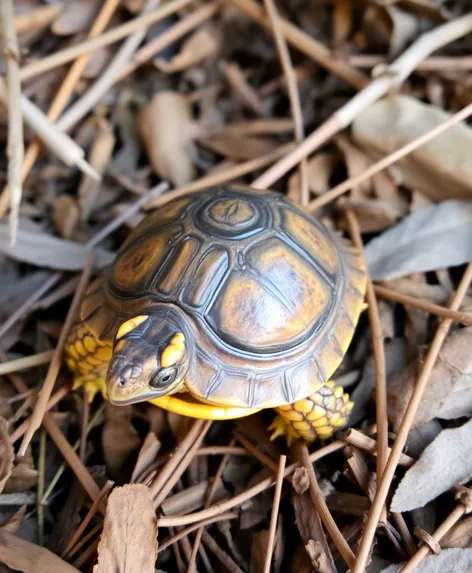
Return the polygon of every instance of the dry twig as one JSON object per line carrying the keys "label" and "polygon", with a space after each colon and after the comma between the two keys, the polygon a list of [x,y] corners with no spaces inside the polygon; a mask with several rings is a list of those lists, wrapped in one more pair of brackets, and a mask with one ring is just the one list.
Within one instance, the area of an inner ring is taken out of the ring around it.
{"label": "dry twig", "polygon": [[286,463],[286,456],[282,455],[280,457],[277,474],[270,522],[268,543],[264,566],[264,573],[270,573],[271,564],[273,551],[279,510],[280,501],[283,483],[283,476]]}

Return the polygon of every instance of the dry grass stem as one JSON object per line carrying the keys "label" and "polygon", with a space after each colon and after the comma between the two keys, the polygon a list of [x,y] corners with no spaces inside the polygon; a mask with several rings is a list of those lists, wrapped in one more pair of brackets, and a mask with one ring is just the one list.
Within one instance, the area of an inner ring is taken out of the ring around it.
{"label": "dry grass stem", "polygon": [[183,538],[187,536],[194,531],[219,521],[224,521],[232,519],[239,517],[239,513],[230,511],[221,514],[201,521],[201,522],[191,525],[187,528],[183,529],[173,536],[168,539],[163,543],[160,543],[158,549],[158,554],[166,549]]}
{"label": "dry grass stem", "polygon": [[[205,500],[204,509],[208,508],[212,502],[225,468],[231,455],[227,453],[223,457],[218,467],[208,492],[206,502]],[[192,550],[188,564],[188,573],[194,573],[196,569],[195,565],[196,557],[200,544],[204,529],[204,527],[200,527],[196,533]],[[234,440],[231,440],[229,447],[234,446]]]}
{"label": "dry grass stem", "polygon": [[240,568],[227,553],[223,550],[218,545],[207,531],[204,531],[202,537],[203,541],[217,558],[230,573],[244,573]]}
{"label": "dry grass stem", "polygon": [[103,523],[98,523],[85,535],[74,545],[68,554],[67,559],[70,561],[84,545],[85,545],[101,531],[103,527]]}
{"label": "dry grass stem", "polygon": [[394,521],[397,529],[402,537],[407,553],[409,557],[413,556],[417,550],[417,546],[412,536],[404,518],[401,513],[392,512],[391,515],[392,520]]}
{"label": "dry grass stem", "polygon": [[[459,521],[466,511],[464,504],[459,504],[449,515],[443,522],[431,535],[436,542],[439,542],[454,525]],[[422,561],[428,554],[431,550],[428,544],[423,544],[416,552],[400,571],[399,573],[410,573],[416,569]]]}
{"label": "dry grass stem", "polygon": [[18,14],[15,18],[15,27],[17,35],[25,33],[33,29],[46,26],[56,18],[63,9],[63,5],[58,3],[39,7],[29,11],[25,14]]}
{"label": "dry grass stem", "polygon": [[199,456],[224,455],[228,454],[230,455],[243,456],[247,456],[248,452],[244,448],[229,446],[205,446],[196,451],[198,452],[194,455]]}
{"label": "dry grass stem", "polygon": [[[53,394],[48,402],[46,411],[50,411],[54,407],[69,393],[70,389],[68,386],[63,386],[65,387],[60,388],[57,392]],[[10,436],[10,443],[13,444],[24,435],[28,428],[32,417],[29,417],[20,424]]]}
{"label": "dry grass stem", "polygon": [[67,63],[84,54],[90,54],[99,49],[119,41],[139,30],[148,28],[152,25],[170,16],[187,5],[193,0],[172,0],[151,13],[137,17],[132,20],[114,28],[103,34],[95,38],[90,39],[66,49],[54,53],[28,65],[22,67],[20,71],[20,77],[23,82],[45,72]]}
{"label": "dry grass stem", "polygon": [[52,350],[46,351],[29,356],[27,356],[2,363],[0,363],[0,376],[13,372],[16,372],[27,369],[37,366],[42,365],[49,363],[51,359],[53,354]]}
{"label": "dry grass stem", "polygon": [[[67,104],[92,54],[88,53],[81,56],[76,60],[69,70],[65,77],[48,110],[47,117],[52,122],[56,121]],[[98,15],[90,31],[89,38],[92,38],[102,33],[106,27],[120,2],[120,0],[107,0]],[[22,181],[24,181],[31,170],[41,150],[41,145],[39,140],[35,139],[27,148],[23,162],[22,169]],[[9,192],[7,187],[2,192],[0,199],[0,219],[1,217],[1,205],[5,201],[4,197]]]}
{"label": "dry grass stem", "polygon": [[216,14],[221,5],[218,1],[213,1],[205,4],[190,14],[183,18],[166,31],[156,38],[150,41],[137,51],[131,62],[124,67],[117,76],[114,83],[118,83],[139,67],[142,63],[146,62],[165,48],[175,42],[183,36]]}
{"label": "dry grass stem", "polygon": [[328,119],[316,129],[292,152],[275,164],[252,183],[259,188],[267,188],[284,175],[304,158],[311,154],[336,133],[349,126],[354,119],[364,110],[390,91],[399,87],[421,61],[427,58],[432,52],[469,33],[472,29],[472,14],[468,14],[440,26],[422,36],[417,40],[378,76]]}
{"label": "dry grass stem", "polygon": [[[296,75],[291,60],[285,37],[282,29],[281,20],[274,0],[264,0],[265,7],[269,16],[273,34],[280,60],[286,80],[292,116],[295,126],[295,138],[298,145],[304,140],[304,127],[302,110]],[[300,197],[302,205],[306,206],[309,202],[308,171],[307,161],[304,158],[300,163],[299,169],[300,181]]]}
{"label": "dry grass stem", "polygon": [[348,179],[312,201],[308,206],[308,210],[315,211],[380,172],[414,151],[451,127],[464,120],[472,114],[472,104],[471,103],[434,128],[395,151],[372,165],[359,175]]}
{"label": "dry grass stem", "polygon": [[[173,526],[186,525],[210,518],[232,509],[254,497],[263,491],[275,485],[274,477],[270,477],[263,480],[254,486],[242,492],[231,499],[208,508],[188,515],[172,516],[163,516],[158,518],[158,527],[168,527]],[[316,451],[309,456],[311,462],[316,461],[344,447],[345,443],[342,441],[336,441]],[[286,467],[284,474],[284,478],[291,475],[300,464],[297,462]]]}
{"label": "dry grass stem", "polygon": [[62,559],[69,559],[73,551],[74,546],[78,541],[88,525],[98,510],[100,504],[110,492],[114,484],[115,483],[109,480],[102,489],[98,497],[94,500],[92,505],[86,515],[73,535],[70,539],[62,554]]}
{"label": "dry grass stem", "polygon": [[396,302],[422,310],[431,314],[445,318],[449,318],[457,322],[471,326],[472,326],[472,315],[455,311],[454,311],[442,306],[422,300],[418,298],[410,296],[383,286],[378,285],[374,285],[374,289],[377,295],[385,299]]}
{"label": "dry grass stem", "polygon": [[0,4],[0,13],[3,30],[3,36],[4,52],[7,62],[8,113],[8,144],[7,148],[8,164],[8,184],[10,188],[10,213],[9,224],[11,243],[15,244],[22,192],[22,183],[21,174],[24,152],[23,129],[23,119],[20,105],[21,95],[21,86],[19,71],[20,52],[15,28],[13,4],[11,0],[3,0]]}
{"label": "dry grass stem", "polygon": [[[64,131],[68,131],[90,111],[94,107],[113,84],[115,79],[123,68],[130,60],[147,33],[147,26],[137,30],[131,35],[126,40],[116,53],[113,58],[108,64],[105,70],[83,96],[81,97],[65,112],[57,123],[58,127]],[[150,12],[155,10],[159,4],[161,0],[147,0],[142,11],[143,16]]]}
{"label": "dry grass stem", "polygon": [[318,484],[313,464],[309,455],[308,449],[305,443],[300,441],[297,445],[299,449],[303,465],[307,469],[310,486],[309,491],[314,510],[316,511],[328,533],[348,567],[352,569],[355,561],[355,556],[334,520],[328,508],[323,494]]}
{"label": "dry grass stem", "polygon": [[[431,56],[416,66],[416,71],[427,72],[439,72],[444,71],[448,72],[461,71],[470,71],[472,68],[472,56],[455,56],[451,57],[445,56]],[[349,64],[356,68],[363,68],[370,69],[379,66],[384,66],[388,65],[388,61],[383,56],[363,54],[349,56],[348,60]]]}
{"label": "dry grass stem", "polygon": [[270,573],[272,558],[274,547],[280,502],[282,489],[284,478],[284,471],[287,459],[285,455],[281,455],[280,457],[277,474],[270,522],[268,542],[264,566],[264,573]]}
{"label": "dry grass stem", "polygon": [[[346,442],[356,447],[373,455],[377,455],[377,441],[354,429],[348,429],[344,436]],[[402,454],[399,460],[399,465],[406,467],[411,467],[415,463],[415,459],[405,454]],[[390,455],[391,450],[389,447],[388,451],[388,455]]]}
{"label": "dry grass stem", "polygon": [[[368,83],[368,79],[341,59],[336,59],[333,55],[324,45],[317,41],[308,34],[284,19],[281,19],[281,26],[285,37],[290,44],[294,47],[326,69],[341,78],[347,83],[356,89],[361,89]],[[252,0],[229,0],[236,6],[247,16],[265,28],[270,29],[270,22],[262,7]]]}
{"label": "dry grass stem", "polygon": [[205,176],[169,193],[162,197],[151,202],[147,205],[147,209],[155,209],[160,207],[172,199],[182,196],[189,192],[196,192],[205,188],[223,184],[236,179],[263,167],[275,161],[293,148],[293,144],[286,144],[278,148],[273,151],[255,159],[252,159],[218,173]]}
{"label": "dry grass stem", "polygon": [[[376,408],[377,440],[377,455],[376,468],[377,478],[379,481],[383,472],[388,455],[388,427],[387,404],[387,391],[386,370],[383,335],[375,293],[372,282],[367,275],[366,294],[369,320],[371,331],[372,344],[376,377],[376,392],[375,396]],[[346,216],[352,240],[364,260],[364,249],[359,224],[356,215],[351,209],[346,209]],[[386,521],[386,509],[382,520]]]}
{"label": "dry grass stem", "polygon": [[67,337],[73,322],[93,269],[94,254],[91,252],[83,271],[80,282],[71,304],[55,350],[41,391],[34,409],[30,424],[19,449],[19,455],[25,455],[26,450],[35,432],[39,427],[46,411],[48,402],[50,397],[58,374],[62,363],[62,356]]}
{"label": "dry grass stem", "polygon": [[174,469],[170,477],[166,481],[158,492],[155,494],[155,489],[151,485],[151,490],[155,507],[159,507],[175,485],[193,459],[195,453],[201,444],[212,424],[212,420],[197,420],[194,425],[194,428],[198,428],[193,441],[188,449],[181,458],[179,463]]}
{"label": "dry grass stem", "polygon": [[[378,482],[378,488],[365,525],[353,573],[361,573],[364,569],[369,555],[370,549],[384,504],[400,457],[405,444],[424,391],[440,350],[449,330],[452,320],[446,317],[439,326],[426,356],[400,427],[385,468],[383,476]],[[458,309],[470,285],[472,278],[472,263],[469,263],[464,273],[450,307],[453,311]]]}

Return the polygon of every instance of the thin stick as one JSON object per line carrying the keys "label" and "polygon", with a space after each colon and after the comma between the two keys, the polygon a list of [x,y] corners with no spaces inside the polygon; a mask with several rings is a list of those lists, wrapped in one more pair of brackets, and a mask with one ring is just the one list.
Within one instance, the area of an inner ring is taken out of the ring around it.
{"label": "thin stick", "polygon": [[54,351],[50,350],[42,352],[29,356],[27,356],[5,362],[0,363],[0,376],[13,372],[16,372],[34,367],[46,364],[51,361]]}
{"label": "thin stick", "polygon": [[98,523],[85,535],[74,545],[68,554],[67,559],[68,560],[72,559],[82,547],[90,541],[97,533],[101,531],[103,527],[103,523]]}
{"label": "thin stick", "polygon": [[[65,131],[70,129],[92,109],[111,86],[119,72],[130,60],[147,33],[147,28],[144,27],[137,30],[131,35],[125,41],[108,64],[105,70],[83,96],[68,109],[57,123],[58,127]],[[142,11],[142,16],[156,9],[161,0],[147,0]]]}
{"label": "thin stick", "polygon": [[[323,67],[344,80],[347,83],[356,89],[362,89],[368,82],[367,77],[351,67],[342,59],[336,59],[330,51],[322,44],[308,34],[286,20],[281,18],[281,26],[285,37],[290,44]],[[230,0],[232,4],[238,7],[242,12],[265,28],[270,29],[270,22],[265,13],[262,7],[252,0]]]}
{"label": "thin stick", "polygon": [[35,432],[39,427],[47,408],[47,404],[51,395],[54,385],[62,363],[62,356],[65,344],[71,327],[86,287],[93,269],[93,263],[95,256],[91,251],[83,271],[80,282],[71,304],[47,373],[41,392],[39,396],[32,415],[30,424],[21,444],[18,455],[23,456]]}
{"label": "thin stick", "polygon": [[164,542],[159,544],[158,550],[157,552],[158,554],[177,542],[184,537],[188,536],[191,533],[196,530],[219,521],[223,521],[238,518],[240,513],[234,512],[227,512],[216,516],[201,521],[201,522],[191,525],[187,528],[183,529],[175,535]]}
{"label": "thin stick", "polygon": [[201,431],[205,421],[204,420],[196,419],[191,428],[183,440],[176,446],[172,455],[166,464],[161,470],[154,480],[150,488],[152,497],[156,497],[168,481],[175,471],[179,464],[194,442]]}
{"label": "thin stick", "polygon": [[132,20],[114,28],[101,35],[52,54],[30,64],[22,67],[20,71],[20,77],[22,81],[30,79],[40,74],[65,64],[75,59],[83,54],[91,54],[100,48],[117,42],[139,30],[146,28],[170,16],[187,5],[193,0],[173,0],[149,14],[137,17]]}
{"label": "thin stick", "polygon": [[287,459],[285,455],[281,455],[280,457],[277,475],[273,502],[271,516],[269,531],[269,535],[264,567],[264,573],[270,573],[272,557],[274,546],[278,515],[284,475],[284,471]]}
{"label": "thin stick", "polygon": [[423,35],[417,40],[379,76],[373,80],[347,103],[316,129],[292,152],[272,166],[252,184],[258,188],[267,188],[284,175],[298,163],[317,149],[336,133],[349,126],[360,113],[387,93],[401,85],[419,63],[428,57],[432,52],[470,32],[472,28],[472,12],[466,15],[451,21]]}
{"label": "thin stick", "polygon": [[[439,542],[452,527],[459,521],[466,511],[465,505],[459,504],[449,515],[443,522],[431,535],[435,541]],[[411,573],[421,562],[428,554],[431,550],[428,544],[424,544],[406,564],[400,571],[400,573]]]}
{"label": "thin stick", "polygon": [[223,550],[218,545],[207,531],[204,531],[202,537],[203,541],[208,547],[211,551],[230,573],[244,573],[240,568],[227,553]]}
{"label": "thin stick", "polygon": [[17,38],[14,17],[14,10],[11,0],[2,0],[0,4],[0,12],[3,30],[4,54],[7,60],[8,110],[8,139],[7,154],[9,159],[8,164],[8,184],[10,188],[10,215],[9,224],[11,243],[15,244],[22,192],[21,168],[24,154],[23,127],[23,119],[20,105],[21,95],[21,84],[19,74],[20,53]]}
{"label": "thin stick", "polygon": [[[345,433],[344,438],[346,442],[356,447],[373,455],[377,455],[377,442],[373,439],[356,430],[351,428]],[[399,465],[409,468],[417,461],[415,459],[405,454],[402,454],[399,460]],[[388,448],[388,454],[390,455],[392,449]]]}
{"label": "thin stick", "polygon": [[268,153],[256,158],[247,161],[218,173],[211,174],[200,178],[178,189],[174,190],[160,198],[149,202],[146,209],[155,209],[161,206],[170,200],[186,194],[190,192],[196,192],[206,188],[223,184],[234,180],[245,175],[272,163],[295,147],[291,144],[286,144]]}
{"label": "thin stick", "polygon": [[[235,496],[231,499],[217,504],[208,508],[191,514],[176,516],[163,516],[158,518],[158,527],[164,527],[186,525],[198,522],[205,519],[213,517],[240,505],[269,488],[275,485],[275,479],[272,477],[268,477],[252,487]],[[340,449],[346,444],[342,441],[336,441],[316,451],[310,455],[310,460],[315,461]],[[298,466],[299,468],[301,463],[295,463],[286,467],[284,474],[284,478],[292,474]]]}
{"label": "thin stick", "polygon": [[[304,130],[302,110],[296,75],[293,67],[283,31],[282,30],[281,19],[275,4],[275,0],[264,0],[265,7],[269,16],[274,38],[281,63],[286,79],[291,111],[295,126],[295,138],[298,145],[304,140]],[[302,205],[306,206],[309,202],[308,173],[307,159],[303,159],[300,163],[299,169],[300,183],[300,196]]]}
{"label": "thin stick", "polygon": [[68,559],[73,550],[74,546],[77,542],[96,513],[101,502],[107,496],[114,484],[115,483],[109,479],[102,489],[79,526],[69,541],[62,554],[62,558],[66,560]]}
{"label": "thin stick", "polygon": [[80,441],[79,452],[79,456],[82,462],[85,464],[86,451],[87,439],[87,428],[89,419],[90,409],[89,394],[87,390],[84,390],[83,394],[82,405],[83,403],[82,421]]}
{"label": "thin stick", "polygon": [[[69,70],[51,104],[46,117],[52,122],[56,121],[62,111],[67,104],[92,54],[88,53],[81,56],[76,60]],[[107,0],[98,15],[89,33],[89,39],[101,34],[106,27],[120,2],[120,0]],[[29,146],[25,154],[22,167],[22,181],[24,182],[27,176],[31,170],[41,150],[41,144],[39,139],[35,139]],[[2,192],[0,199],[0,219],[1,217],[1,206],[4,200],[4,196],[8,195],[8,186]]]}
{"label": "thin stick", "polygon": [[18,35],[22,34],[36,28],[46,26],[62,11],[64,6],[60,4],[55,4],[36,8],[25,13],[19,14],[15,17],[15,28]]}
{"label": "thin stick", "polygon": [[308,449],[305,443],[300,441],[297,445],[300,449],[304,467],[307,468],[310,485],[310,495],[314,509],[318,514],[327,531],[337,548],[340,554],[350,569],[354,566],[355,556],[334,520],[328,508],[323,494],[318,484],[312,462],[310,460]]}
{"label": "thin stick", "polygon": [[199,427],[199,430],[190,446],[181,458],[180,462],[175,468],[170,476],[163,485],[156,495],[154,493],[155,489],[151,486],[151,492],[153,495],[155,507],[159,507],[185,471],[192,460],[196,451],[200,446],[204,438],[212,424],[212,420],[198,420],[193,427]]}
{"label": "thin stick", "polygon": [[[377,480],[380,480],[384,470],[388,456],[388,427],[387,404],[387,391],[386,370],[383,335],[375,293],[372,282],[367,274],[366,295],[371,333],[376,379],[376,398],[377,450],[376,470],[377,476]],[[364,260],[364,249],[359,224],[356,216],[351,209],[346,209],[346,216],[352,240],[358,251]],[[385,509],[382,521],[386,521],[386,511]]]}
{"label": "thin stick", "polygon": [[226,455],[226,454],[240,456],[249,456],[248,452],[244,448],[228,446],[207,446],[199,448],[195,455],[198,456],[221,455],[221,454]]}
{"label": "thin stick", "polygon": [[[472,56],[432,56],[417,65],[416,71],[428,71],[439,72],[443,71],[447,72],[468,71],[472,69]],[[350,56],[348,59],[349,64],[356,68],[364,68],[369,69],[378,66],[383,66],[388,65],[388,61],[381,55],[360,54]]]}
{"label": "thin stick", "polygon": [[[419,309],[432,314],[446,318],[449,318],[457,322],[471,326],[472,326],[472,317],[468,314],[454,311],[442,306],[422,300],[416,297],[413,297],[380,285],[374,285],[374,289],[377,295],[383,298]],[[0,366],[0,374],[1,372],[1,364]]]}
{"label": "thin stick", "polygon": [[[365,567],[380,516],[388,494],[391,482],[404,447],[416,413],[431,373],[442,345],[448,333],[452,320],[446,317],[441,323],[438,328],[424,362],[402,421],[390,455],[382,477],[379,481],[375,497],[368,515],[361,540],[355,566],[351,573],[361,573]],[[453,311],[458,309],[469,287],[472,277],[472,263],[468,264],[450,307]]]}

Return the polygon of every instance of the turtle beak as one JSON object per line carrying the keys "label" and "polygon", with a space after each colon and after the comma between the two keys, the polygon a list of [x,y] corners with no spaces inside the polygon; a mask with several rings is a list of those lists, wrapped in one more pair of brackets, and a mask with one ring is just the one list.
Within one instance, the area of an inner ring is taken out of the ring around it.
{"label": "turtle beak", "polygon": [[144,367],[131,365],[123,360],[121,356],[115,356],[110,362],[106,379],[108,399],[113,405],[123,405],[141,402],[154,397],[155,393],[151,391],[148,384],[149,376],[148,371],[154,372],[157,371],[157,363]]}

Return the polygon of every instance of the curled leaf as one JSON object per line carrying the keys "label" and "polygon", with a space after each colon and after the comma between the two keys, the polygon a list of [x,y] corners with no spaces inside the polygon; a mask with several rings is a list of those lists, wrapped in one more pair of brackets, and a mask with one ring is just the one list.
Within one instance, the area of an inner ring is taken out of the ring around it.
{"label": "curled leaf", "polygon": [[424,505],[456,485],[468,480],[472,475],[472,420],[460,427],[442,431],[438,436],[424,451],[418,460],[406,473],[399,485],[392,500],[391,509],[394,512],[410,511]]}
{"label": "curled leaf", "polygon": [[132,484],[116,488],[109,497],[103,530],[98,548],[98,562],[93,569],[93,573],[109,573],[113,571],[124,573],[154,573],[157,554],[157,529],[155,512],[151,495],[149,488],[141,484]]}

